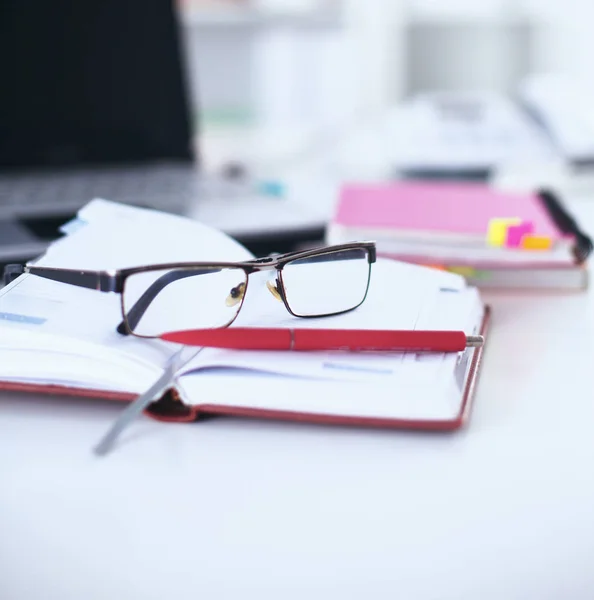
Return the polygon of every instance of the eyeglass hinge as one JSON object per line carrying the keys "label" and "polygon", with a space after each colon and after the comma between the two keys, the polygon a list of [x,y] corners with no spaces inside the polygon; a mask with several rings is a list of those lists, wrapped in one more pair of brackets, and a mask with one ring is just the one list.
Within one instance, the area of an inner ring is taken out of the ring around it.
{"label": "eyeglass hinge", "polygon": [[114,271],[104,271],[99,274],[99,290],[103,292],[121,292],[121,279],[119,275]]}
{"label": "eyeglass hinge", "polygon": [[25,272],[24,266],[20,264],[9,264],[4,267],[3,278],[3,282],[5,286],[9,284]]}

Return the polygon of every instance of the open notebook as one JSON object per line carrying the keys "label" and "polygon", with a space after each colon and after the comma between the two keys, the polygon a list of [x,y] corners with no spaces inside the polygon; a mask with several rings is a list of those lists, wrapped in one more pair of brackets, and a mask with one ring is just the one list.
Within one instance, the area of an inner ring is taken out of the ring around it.
{"label": "open notebook", "polygon": [[[194,420],[203,412],[307,420],[450,429],[460,426],[468,413],[483,349],[471,348],[464,352],[450,354],[238,351],[204,348],[191,349],[192,358],[180,369],[173,389],[152,405],[147,413],[165,420]],[[145,340],[117,334],[116,327],[120,319],[119,295],[74,287],[24,274],[0,291],[0,388],[129,401],[152,385],[180,346],[158,340]],[[233,326],[251,326],[398,329],[462,329],[469,335],[485,332],[489,316],[475,288],[468,287],[461,276],[382,258],[373,265],[369,293],[362,306],[344,315],[312,320],[295,318],[262,286],[251,284],[242,311]],[[68,235],[52,245],[37,264],[84,269],[105,269],[176,260],[244,260],[251,257],[246,249],[217,230],[176,216],[95,200],[80,212],[79,219],[65,228]]]}

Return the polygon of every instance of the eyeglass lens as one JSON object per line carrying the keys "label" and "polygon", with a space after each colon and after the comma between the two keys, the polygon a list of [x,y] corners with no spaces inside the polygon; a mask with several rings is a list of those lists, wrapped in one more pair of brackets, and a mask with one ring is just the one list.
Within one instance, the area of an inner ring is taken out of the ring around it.
{"label": "eyeglass lens", "polygon": [[[235,319],[242,305],[247,286],[247,275],[243,269],[232,267],[208,267],[192,268],[187,267],[174,269],[152,269],[127,276],[121,298],[127,326],[132,333],[140,336],[155,337],[167,332],[191,329],[226,327]],[[329,315],[350,310],[360,305],[366,297],[370,275],[370,266],[367,248],[358,248],[325,252],[314,256],[294,260],[285,264],[280,273],[280,277],[287,305],[294,315],[304,317]]]}
{"label": "eyeglass lens", "polygon": [[303,317],[329,315],[350,310],[361,304],[366,297],[370,275],[370,266],[367,249],[358,248],[324,253],[316,256],[298,259],[286,264],[281,272],[281,277],[287,304],[294,315]]}
{"label": "eyeglass lens", "polygon": [[191,329],[224,327],[234,320],[241,307],[247,284],[247,276],[242,268],[185,268],[169,270],[151,270],[131,275],[125,281],[122,300],[125,319],[131,332],[137,335],[151,337],[158,336],[165,332]]}

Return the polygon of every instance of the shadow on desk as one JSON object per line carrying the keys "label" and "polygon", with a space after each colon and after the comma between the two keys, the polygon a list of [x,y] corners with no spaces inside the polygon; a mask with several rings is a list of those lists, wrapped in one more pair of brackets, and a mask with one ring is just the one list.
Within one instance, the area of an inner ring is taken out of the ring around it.
{"label": "shadow on desk", "polygon": [[[183,423],[166,423],[144,416],[139,418],[125,433],[118,442],[118,446],[161,435],[165,431],[168,437],[177,430],[183,438],[190,430],[192,435],[245,435],[270,436],[271,441],[281,435],[286,440],[312,436],[328,440],[348,437],[354,441],[374,440],[380,443],[390,440],[399,442],[414,439],[422,443],[449,443],[453,438],[463,441],[470,427],[464,427],[455,431],[434,431],[397,429],[352,425],[303,422],[207,414],[203,413],[198,421]],[[121,414],[127,404],[121,402],[102,399],[85,399],[63,396],[44,396],[23,392],[1,392],[0,394],[0,418],[14,424],[18,422],[24,433],[28,428],[37,429],[41,426],[50,436],[53,428],[58,435],[65,428],[77,431],[82,435],[89,435],[88,445],[90,449]]]}

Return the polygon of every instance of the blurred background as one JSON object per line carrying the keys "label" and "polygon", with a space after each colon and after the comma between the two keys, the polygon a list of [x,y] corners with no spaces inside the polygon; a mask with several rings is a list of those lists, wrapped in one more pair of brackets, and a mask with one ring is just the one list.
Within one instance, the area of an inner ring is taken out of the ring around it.
{"label": "blurred background", "polygon": [[[17,247],[0,252],[7,256],[35,255],[42,246],[29,241],[30,215],[41,216],[43,237],[55,237],[55,226],[46,227],[48,215],[62,223],[94,196],[181,212],[244,240],[278,233],[277,248],[285,235],[320,240],[332,214],[341,184],[356,180],[385,181],[403,177],[481,179],[500,185],[531,188],[545,185],[594,191],[594,79],[590,65],[594,44],[591,28],[594,6],[589,0],[167,0],[143,4],[142,0],[81,4],[70,0],[36,1],[35,11],[15,0],[2,0],[0,10],[0,70],[7,93],[0,100],[0,214]],[[201,175],[154,171],[149,163],[154,160],[188,161],[197,157]],[[14,166],[55,171],[70,166],[77,171],[55,178],[13,174]],[[122,173],[93,169],[97,162],[120,164]],[[141,161],[151,173],[125,171],[126,164]],[[18,227],[7,221],[17,215]]]}
{"label": "blurred background", "polygon": [[[594,13],[594,4],[584,0],[283,0],[177,0],[196,119],[201,121],[203,151],[207,167],[235,153],[270,159],[266,152],[278,157],[298,153],[336,133],[383,115],[380,128],[388,137],[389,148],[374,149],[375,162],[357,150],[360,140],[351,143],[349,156],[341,149],[345,177],[383,176],[399,161],[411,161],[409,139],[426,147],[435,141],[435,129],[430,140],[411,128],[414,117],[400,112],[397,124],[395,110],[407,100],[433,94],[488,94],[491,109],[501,100],[527,99],[526,86],[532,77],[553,74],[557,79],[538,81],[538,100],[562,103],[562,144],[571,132],[589,123],[588,135],[594,140],[591,56],[594,48],[590,27]],[[514,162],[531,162],[535,155],[525,147],[538,145],[541,155],[545,144],[534,132],[518,134],[524,124],[518,122],[510,141],[523,151],[512,153]],[[240,150],[237,132],[257,125],[261,134],[255,149]],[[519,118],[496,110],[486,129],[502,129],[504,119]],[[274,144],[267,145],[261,131],[273,131]],[[578,109],[581,123],[567,123]],[[226,139],[222,132],[233,129],[234,135]],[[550,114],[533,117],[549,121]],[[561,76],[572,85],[558,83]],[[548,121],[546,137],[553,133]],[[383,163],[379,164],[378,152],[383,152]],[[590,161],[591,148],[588,140],[587,157]]]}
{"label": "blurred background", "polygon": [[184,33],[191,75],[196,75],[194,91],[208,122],[265,120],[330,122],[363,110],[383,110],[409,95],[428,90],[483,89],[513,94],[524,77],[533,72],[559,71],[588,79],[593,77],[591,63],[594,47],[591,25],[594,5],[585,0],[181,0],[177,2]]}

